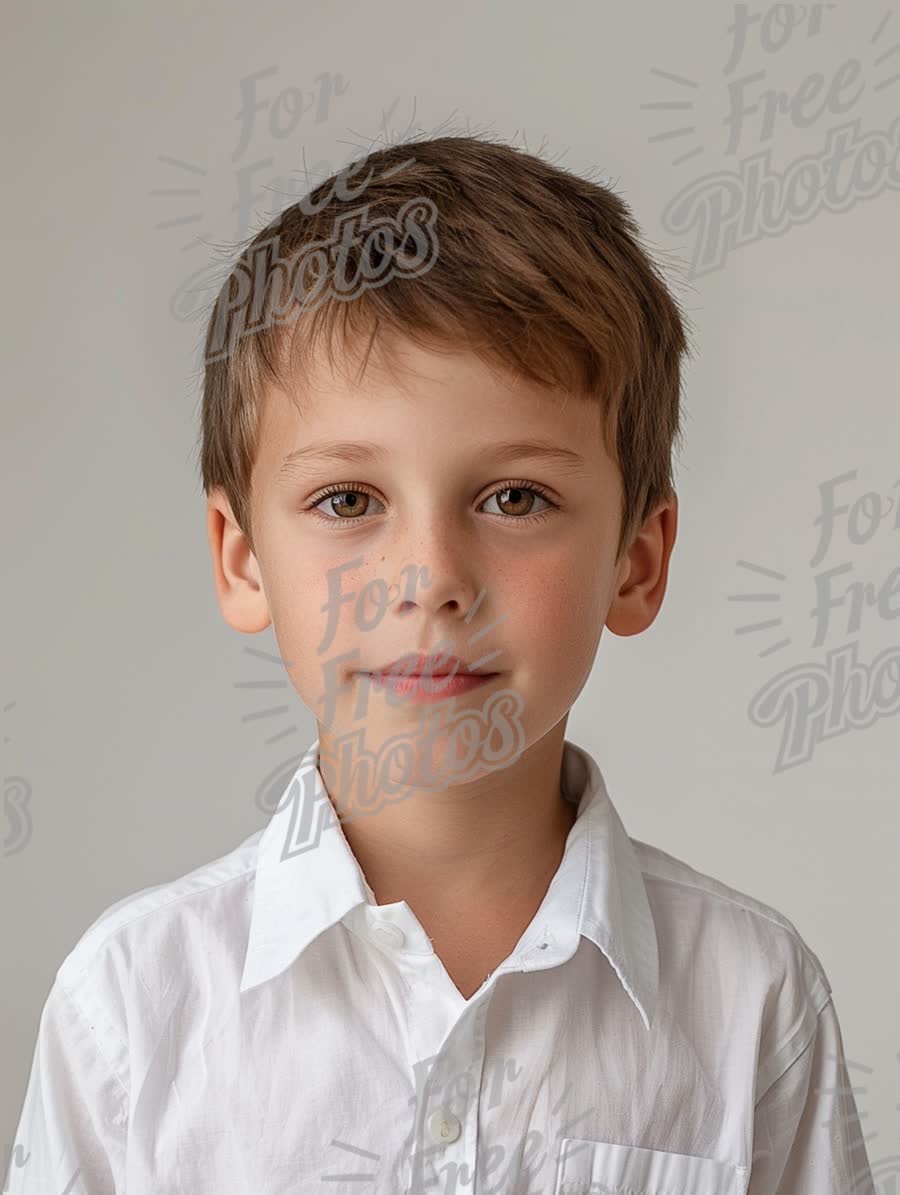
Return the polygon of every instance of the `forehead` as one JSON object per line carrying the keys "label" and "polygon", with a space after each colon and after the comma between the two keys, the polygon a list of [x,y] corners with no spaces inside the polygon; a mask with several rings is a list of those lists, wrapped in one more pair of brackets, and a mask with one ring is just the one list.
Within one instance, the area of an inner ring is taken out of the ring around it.
{"label": "forehead", "polygon": [[603,453],[600,402],[597,398],[565,394],[514,374],[462,347],[426,346],[397,337],[373,346],[362,368],[362,353],[330,363],[322,352],[282,368],[283,385],[266,387],[261,404],[257,464],[270,477],[287,454],[323,438],[370,440],[401,451],[414,443],[445,455],[464,458],[477,447],[534,437],[576,450],[587,457]]}

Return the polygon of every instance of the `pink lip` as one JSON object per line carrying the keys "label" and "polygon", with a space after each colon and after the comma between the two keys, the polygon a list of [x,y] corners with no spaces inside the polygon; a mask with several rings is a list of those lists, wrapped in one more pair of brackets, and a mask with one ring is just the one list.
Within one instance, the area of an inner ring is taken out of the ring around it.
{"label": "pink lip", "polygon": [[486,673],[480,674],[462,673],[454,675],[448,674],[414,674],[399,676],[393,676],[382,673],[366,673],[378,688],[385,689],[418,703],[436,702],[463,695],[493,680],[500,673]]}

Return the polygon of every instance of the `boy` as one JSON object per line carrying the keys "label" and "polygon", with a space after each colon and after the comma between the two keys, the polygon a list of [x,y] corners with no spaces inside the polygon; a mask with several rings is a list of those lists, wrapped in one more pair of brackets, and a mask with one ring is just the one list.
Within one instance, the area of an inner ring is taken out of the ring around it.
{"label": "boy", "polygon": [[202,467],[218,602],[229,626],[251,635],[272,625],[286,669],[319,730],[266,827],[224,858],[107,909],[64,961],[45,1007],[19,1135],[31,1159],[11,1176],[13,1193],[74,1191],[266,1195],[310,1191],[819,1195],[873,1192],[829,982],[815,954],[780,913],[626,834],[593,757],[563,737],[570,709],[588,679],[604,626],[625,637],[650,627],[662,604],[678,517],[670,460],[680,433],[680,363],[688,348],[683,319],[616,195],[527,154],[480,138],[444,137],[387,149],[311,193],[251,241],[220,291],[208,325],[202,424]]}

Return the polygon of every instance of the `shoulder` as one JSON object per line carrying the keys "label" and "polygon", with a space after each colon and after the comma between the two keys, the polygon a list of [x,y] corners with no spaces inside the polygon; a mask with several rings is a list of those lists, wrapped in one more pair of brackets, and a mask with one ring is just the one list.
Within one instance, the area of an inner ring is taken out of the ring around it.
{"label": "shoulder", "polygon": [[216,936],[216,923],[224,917],[231,918],[250,899],[256,862],[256,848],[262,832],[257,831],[232,851],[175,879],[136,891],[104,909],[82,935],[59,968],[58,978],[69,991],[75,992],[86,975],[96,970],[100,958],[113,954],[126,957],[130,946],[139,944],[146,949],[163,949],[176,939],[199,930],[211,938]]}
{"label": "shoulder", "polygon": [[794,923],[778,909],[698,869],[650,844],[632,838],[654,919],[662,958],[667,960],[676,977],[694,984],[700,974],[722,989],[727,1005],[747,1019],[753,1019],[759,1045],[757,1099],[814,1038],[819,1015],[832,999],[832,988],[822,962]]}
{"label": "shoulder", "polygon": [[170,881],[136,891],[104,909],[88,927],[58,968],[53,989],[64,994],[103,1045],[103,1052],[124,1084],[127,1071],[128,1039],[134,1032],[152,1032],[163,1024],[177,1001],[182,1004],[236,971],[239,977],[249,932],[258,843],[263,831],[257,831],[231,852]]}

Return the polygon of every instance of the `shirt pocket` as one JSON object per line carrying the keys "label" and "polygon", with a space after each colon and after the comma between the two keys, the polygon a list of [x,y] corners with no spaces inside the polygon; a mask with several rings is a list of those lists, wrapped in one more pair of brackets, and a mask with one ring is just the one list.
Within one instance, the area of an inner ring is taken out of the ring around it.
{"label": "shirt pocket", "polygon": [[750,1173],[749,1168],[705,1157],[581,1139],[563,1139],[561,1147],[554,1195],[746,1195]]}

